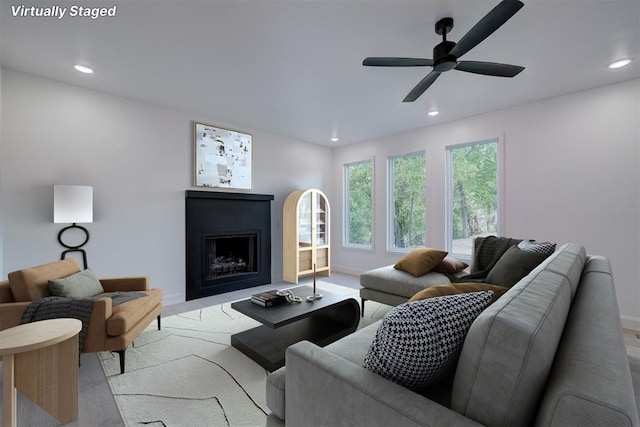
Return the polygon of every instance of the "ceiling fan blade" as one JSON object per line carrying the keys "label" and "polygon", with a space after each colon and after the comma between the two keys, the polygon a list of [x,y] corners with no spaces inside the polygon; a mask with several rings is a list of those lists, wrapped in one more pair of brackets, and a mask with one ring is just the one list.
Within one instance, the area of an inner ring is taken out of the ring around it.
{"label": "ceiling fan blade", "polygon": [[475,61],[459,61],[455,67],[456,70],[485,75],[505,77],[513,77],[520,73],[525,67],[507,64],[489,62]]}
{"label": "ceiling fan blade", "polygon": [[450,54],[458,58],[476,46],[504,24],[519,10],[525,5],[518,0],[503,0],[477,23],[474,27],[465,34],[450,52]]}
{"label": "ceiling fan blade", "polygon": [[403,100],[403,102],[413,102],[425,92],[435,81],[439,76],[441,72],[433,70],[421,81],[414,87],[411,91]]}
{"label": "ceiling fan blade", "polygon": [[433,66],[435,62],[431,59],[409,58],[383,57],[369,57],[364,59],[363,64],[365,66],[375,66],[398,67],[423,66]]}

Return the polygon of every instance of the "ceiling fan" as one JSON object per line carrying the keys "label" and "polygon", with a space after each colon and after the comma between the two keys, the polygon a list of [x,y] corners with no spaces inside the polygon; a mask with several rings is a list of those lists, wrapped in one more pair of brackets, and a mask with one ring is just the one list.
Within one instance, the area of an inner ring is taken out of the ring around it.
{"label": "ceiling fan", "polygon": [[504,24],[519,10],[525,5],[521,1],[515,0],[503,0],[462,37],[458,43],[447,41],[446,35],[453,27],[453,18],[447,17],[439,20],[435,25],[435,31],[438,35],[442,35],[443,41],[433,48],[433,59],[408,58],[392,57],[366,57],[363,62],[363,66],[400,67],[429,66],[434,67],[432,71],[409,92],[402,102],[413,102],[425,92],[436,80],[442,73],[454,69],[467,72],[486,75],[505,77],[513,77],[522,71],[524,67],[506,64],[480,61],[457,61],[460,57],[476,46]]}

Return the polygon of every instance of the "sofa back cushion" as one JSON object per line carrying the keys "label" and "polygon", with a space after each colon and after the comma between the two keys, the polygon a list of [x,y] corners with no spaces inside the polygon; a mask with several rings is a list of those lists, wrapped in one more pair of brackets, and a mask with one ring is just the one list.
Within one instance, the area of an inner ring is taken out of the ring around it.
{"label": "sofa back cushion", "polygon": [[535,426],[597,425],[602,426],[640,426],[633,388],[633,381],[629,367],[611,267],[608,259],[601,256],[590,256],[586,262],[579,288],[575,296],[563,334],[537,415]]}
{"label": "sofa back cushion", "polygon": [[513,287],[474,321],[466,337],[456,371],[452,393],[452,409],[476,421],[489,426],[528,425],[534,421],[534,416],[548,377],[577,285],[586,257],[584,248],[575,244],[566,244]]}
{"label": "sofa back cushion", "polygon": [[51,295],[48,284],[49,280],[57,279],[65,277],[80,271],[80,267],[74,258],[70,258],[64,260],[15,271],[8,275],[9,280],[14,299],[19,302],[24,302],[37,300]]}

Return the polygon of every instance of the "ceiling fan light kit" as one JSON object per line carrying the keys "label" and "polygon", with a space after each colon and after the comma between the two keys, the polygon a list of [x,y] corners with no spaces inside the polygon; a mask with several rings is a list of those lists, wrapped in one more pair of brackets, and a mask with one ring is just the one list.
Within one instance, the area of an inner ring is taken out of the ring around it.
{"label": "ceiling fan light kit", "polygon": [[453,69],[478,74],[502,77],[514,77],[522,71],[525,67],[507,64],[479,61],[457,61],[460,57],[479,44],[504,24],[525,5],[518,0],[503,0],[462,37],[458,43],[447,40],[446,36],[453,27],[453,18],[449,17],[443,18],[435,23],[435,32],[443,37],[443,41],[433,48],[433,59],[388,57],[369,57],[364,59],[363,66],[403,67],[416,66],[430,66],[434,69],[418,83],[404,99],[403,102],[413,102],[423,94],[436,80],[443,73]]}

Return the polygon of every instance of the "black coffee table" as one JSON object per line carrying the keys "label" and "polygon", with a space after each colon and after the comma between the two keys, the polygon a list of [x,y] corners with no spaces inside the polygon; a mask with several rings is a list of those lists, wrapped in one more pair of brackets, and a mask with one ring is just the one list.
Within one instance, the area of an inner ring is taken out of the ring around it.
{"label": "black coffee table", "polygon": [[359,323],[360,309],[356,299],[322,291],[323,298],[310,302],[306,301],[306,297],[312,295],[314,289],[305,285],[290,289],[295,295],[303,298],[302,303],[290,303],[266,308],[253,303],[248,299],[232,303],[231,307],[237,311],[264,324],[255,328],[235,334],[231,336],[231,345],[255,361],[269,371],[273,371],[284,365],[286,347],[303,340],[308,340],[320,346],[325,346],[355,331]]}

